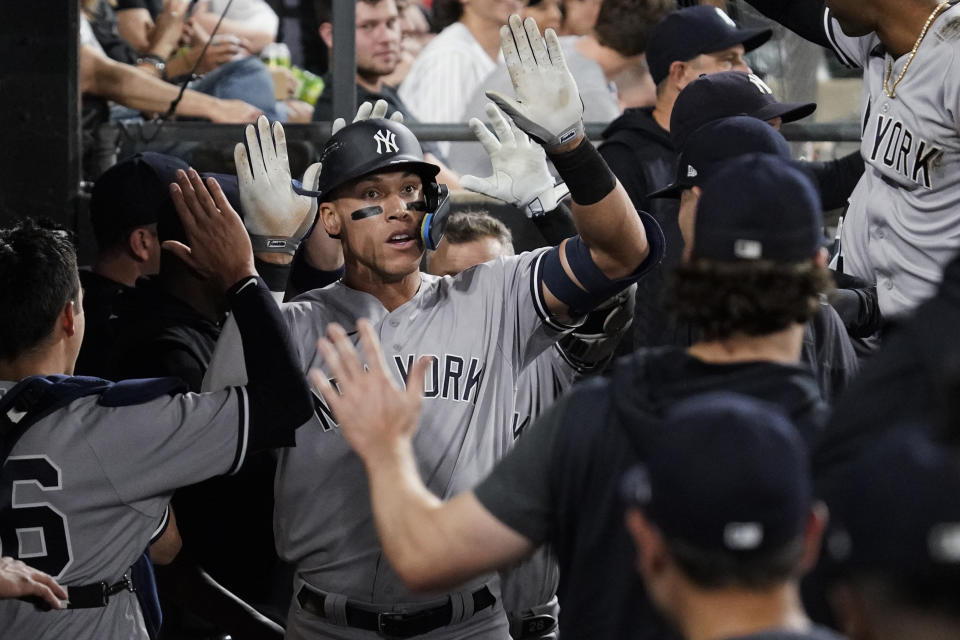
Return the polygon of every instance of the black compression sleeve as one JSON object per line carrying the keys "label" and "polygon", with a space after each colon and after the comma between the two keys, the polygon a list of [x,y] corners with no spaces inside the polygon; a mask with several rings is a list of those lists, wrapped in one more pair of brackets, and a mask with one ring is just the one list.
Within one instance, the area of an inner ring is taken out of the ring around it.
{"label": "black compression sleeve", "polygon": [[286,289],[291,269],[290,263],[284,264],[278,264],[265,262],[255,258],[255,267],[257,272],[268,286],[271,291],[283,293]]}
{"label": "black compression sleeve", "polygon": [[294,430],[308,420],[313,412],[312,397],[294,347],[288,336],[286,325],[267,286],[260,278],[251,277],[240,281],[228,291],[227,298],[240,331],[248,380],[246,389],[249,400],[250,431],[249,450],[258,450],[280,446],[291,446],[295,443]]}
{"label": "black compression sleeve", "polygon": [[812,42],[828,48],[832,48],[825,32],[823,19],[825,7],[825,0],[746,0],[762,14],[786,27],[806,39]]}
{"label": "black compression sleeve", "polygon": [[845,207],[854,188],[863,174],[865,165],[861,154],[859,150],[841,158],[825,162],[813,162],[805,163],[815,178],[820,190],[822,207],[824,210],[828,210]]}

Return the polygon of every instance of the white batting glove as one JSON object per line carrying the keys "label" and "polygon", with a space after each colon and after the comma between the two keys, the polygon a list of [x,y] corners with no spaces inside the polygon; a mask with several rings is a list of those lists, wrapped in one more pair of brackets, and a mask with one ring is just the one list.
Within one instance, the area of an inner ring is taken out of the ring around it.
{"label": "white batting glove", "polygon": [[470,120],[469,125],[489,156],[493,169],[493,175],[485,179],[470,175],[463,175],[460,182],[463,188],[505,201],[524,210],[528,217],[541,215],[556,208],[559,201],[569,192],[563,182],[556,185],[547,165],[544,149],[536,144],[493,104],[487,104],[485,110],[496,135],[495,137],[476,117]]}
{"label": "white batting glove", "polygon": [[547,29],[542,38],[535,20],[529,17],[523,22],[516,13],[509,18],[509,26],[501,26],[501,47],[516,95],[516,100],[493,90],[484,93],[514,119],[517,126],[548,147],[561,145],[583,134],[583,105],[574,79],[567,68],[557,35],[552,29]]}
{"label": "white batting glove", "polygon": [[[379,99],[373,106],[368,102],[364,102],[360,105],[356,114],[352,122],[354,123],[369,119],[386,118],[386,114],[388,109],[388,104],[385,100]],[[338,118],[332,123],[331,134],[334,134],[346,126],[345,118]],[[404,120],[403,115],[400,111],[395,111],[388,119],[398,123],[403,123]]]}
{"label": "white batting glove", "polygon": [[[279,121],[273,124],[272,131],[266,116],[259,116],[256,129],[250,124],[245,129],[246,144],[237,143],[234,153],[244,224],[250,236],[254,252],[274,252],[292,254],[313,223],[318,207],[316,198],[297,194],[293,189],[284,131]],[[315,162],[306,169],[302,181],[305,188],[316,190],[321,164]]]}

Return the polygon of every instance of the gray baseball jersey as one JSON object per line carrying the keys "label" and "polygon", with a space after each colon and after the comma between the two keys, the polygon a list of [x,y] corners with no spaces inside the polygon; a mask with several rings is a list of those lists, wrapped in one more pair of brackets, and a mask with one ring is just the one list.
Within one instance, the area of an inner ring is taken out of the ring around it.
{"label": "gray baseball jersey", "polygon": [[[877,282],[880,309],[885,316],[903,315],[933,294],[946,264],[960,248],[960,6],[952,4],[933,23],[891,99],[884,91],[890,57],[875,34],[856,38],[846,36],[827,8],[823,24],[828,37],[842,62],[864,68],[862,135],[861,149],[867,168],[851,197],[841,239],[844,271]],[[888,86],[894,85],[910,55],[893,60]]]}
{"label": "gray baseball jersey", "polygon": [[[5,539],[17,542],[0,549],[1,555],[12,555],[47,571],[66,587],[118,581],[163,527],[173,489],[238,469],[244,459],[248,425],[245,390],[230,389],[211,394],[164,395],[133,406],[102,406],[98,394],[80,398],[31,424],[7,457],[3,474],[13,480],[0,486],[9,501],[11,517],[0,523]],[[125,590],[111,596],[105,607],[44,612],[21,600],[0,600],[0,638],[59,639],[148,638],[136,594]],[[0,397],[14,387],[13,382],[0,382]]]}
{"label": "gray baseball jersey", "polygon": [[[414,445],[421,476],[432,493],[446,499],[472,487],[504,454],[511,443],[503,434],[512,422],[518,373],[568,329],[551,318],[541,294],[540,277],[545,249],[480,264],[452,278],[423,275],[420,288],[411,300],[389,313],[376,297],[338,283],[306,294],[282,308],[305,371],[324,364],[315,344],[330,322],[338,322],[352,333],[358,318],[369,318],[379,336],[389,368],[401,382],[416,359],[426,354],[436,357],[426,377],[423,411]],[[340,433],[329,409],[318,400],[316,416],[297,433],[297,446],[280,452],[276,491],[275,533],[280,556],[297,566],[297,577],[318,590],[336,595],[327,601],[342,601],[342,597],[383,608],[408,607],[436,603],[438,596],[412,593],[401,582],[383,556],[374,523],[365,469]],[[230,320],[220,336],[204,386],[212,389],[245,377],[238,332]],[[365,637],[373,634],[327,624],[301,610],[295,598],[288,623],[289,637],[309,637],[311,633],[340,638]],[[504,615],[486,616],[486,627],[470,631],[482,637],[507,637]],[[462,637],[469,622],[437,630],[428,637]],[[486,576],[463,586],[457,593],[469,593],[486,582],[496,594],[496,577]]]}
{"label": "gray baseball jersey", "polygon": [[[568,389],[580,377],[581,372],[566,359],[559,345],[555,344],[521,372],[517,385],[516,404],[509,433],[505,433],[510,445],[522,436],[524,429],[532,423]],[[548,547],[541,547],[531,557],[515,566],[500,572],[503,605],[512,623],[522,617],[524,613],[549,602],[554,598],[559,580],[559,574],[555,556]]]}

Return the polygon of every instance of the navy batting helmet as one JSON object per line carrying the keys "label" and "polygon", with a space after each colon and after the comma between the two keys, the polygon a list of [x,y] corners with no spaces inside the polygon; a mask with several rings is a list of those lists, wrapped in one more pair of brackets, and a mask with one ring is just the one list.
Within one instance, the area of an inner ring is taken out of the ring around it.
{"label": "navy batting helmet", "polygon": [[294,188],[300,194],[314,196],[323,201],[329,199],[336,188],[368,174],[385,170],[409,170],[421,176],[423,186],[425,215],[421,224],[421,234],[427,248],[434,250],[440,241],[449,209],[447,186],[437,184],[436,177],[440,169],[437,165],[425,161],[419,142],[411,131],[402,124],[386,119],[367,119],[348,125],[332,136],[323,147],[320,157],[322,167],[316,191],[307,190],[295,181]]}

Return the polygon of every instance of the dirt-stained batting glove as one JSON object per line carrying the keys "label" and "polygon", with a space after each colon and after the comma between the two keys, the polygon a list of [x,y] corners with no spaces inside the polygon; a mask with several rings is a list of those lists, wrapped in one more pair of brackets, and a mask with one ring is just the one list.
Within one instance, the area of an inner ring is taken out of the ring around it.
{"label": "dirt-stained batting glove", "polygon": [[486,95],[514,120],[518,127],[549,148],[564,144],[583,134],[583,106],[576,83],[565,63],[558,37],[552,29],[547,29],[544,37],[540,33],[535,20],[528,17],[524,22],[515,14],[510,16],[509,26],[501,26],[501,47],[516,95],[514,99],[494,91],[487,91]]}
{"label": "dirt-stained batting glove", "polygon": [[461,186],[469,190],[502,200],[524,210],[528,217],[542,215],[556,208],[560,200],[569,193],[564,183],[556,185],[547,165],[544,149],[536,144],[493,104],[486,104],[486,113],[496,135],[492,134],[476,117],[470,120],[469,125],[489,156],[493,170],[493,175],[485,179],[470,175],[461,176]]}
{"label": "dirt-stained batting glove", "polygon": [[[241,205],[244,216],[244,224],[249,234],[254,252],[268,252],[294,254],[299,243],[313,223],[318,207],[316,198],[296,194],[292,184],[284,130],[278,121],[271,126],[266,116],[259,116],[256,126],[248,125],[245,130],[246,144],[238,143],[234,151]],[[303,176],[303,185],[315,190],[321,167],[319,162],[308,167]]]}

